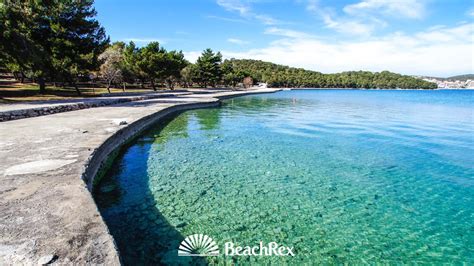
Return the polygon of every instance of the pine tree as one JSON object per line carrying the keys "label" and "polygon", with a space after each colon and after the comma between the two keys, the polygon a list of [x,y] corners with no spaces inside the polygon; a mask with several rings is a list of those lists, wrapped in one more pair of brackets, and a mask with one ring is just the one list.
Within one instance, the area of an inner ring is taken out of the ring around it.
{"label": "pine tree", "polygon": [[217,83],[222,79],[222,73],[220,65],[222,61],[222,56],[220,52],[214,53],[211,49],[207,49],[203,51],[201,56],[197,59],[196,66],[198,70],[198,79],[201,84],[205,87],[209,85],[215,87]]}

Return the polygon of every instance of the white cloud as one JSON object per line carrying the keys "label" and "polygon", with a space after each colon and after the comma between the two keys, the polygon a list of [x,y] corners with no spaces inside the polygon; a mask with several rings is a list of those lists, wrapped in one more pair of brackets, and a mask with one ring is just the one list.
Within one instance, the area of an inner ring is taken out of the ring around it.
{"label": "white cloud", "polygon": [[355,20],[345,19],[340,19],[336,20],[332,18],[330,14],[326,13],[321,15],[326,26],[327,27],[335,30],[342,33],[353,35],[363,35],[368,36],[374,31],[375,27],[372,23],[363,23],[359,21]]}
{"label": "white cloud", "polygon": [[234,44],[241,45],[245,45],[251,43],[248,41],[243,40],[236,38],[228,38],[227,41]]}
{"label": "white cloud", "polygon": [[175,34],[180,35],[189,35],[189,32],[185,31],[176,31]]}
{"label": "white cloud", "polygon": [[224,21],[228,22],[243,23],[247,23],[247,21],[242,19],[238,19],[225,17],[212,15],[208,15],[207,17],[206,15],[206,18],[215,19]]}
{"label": "white cloud", "polygon": [[272,27],[265,30],[264,34],[274,35],[286,37],[291,38],[312,38],[313,36],[309,34],[303,32],[286,29],[279,28],[275,27]]}
{"label": "white cloud", "polygon": [[202,53],[202,51],[189,51],[187,52],[183,51],[183,53],[186,59],[191,62],[194,63],[196,62],[198,58]]}
{"label": "white cloud", "polygon": [[356,15],[365,15],[366,12],[379,12],[383,14],[387,14],[397,16],[401,16],[409,18],[418,19],[423,17],[425,13],[425,8],[423,0],[364,0],[358,3],[349,5],[344,7],[344,11],[349,14]]}
{"label": "white cloud", "polygon": [[468,9],[467,15],[473,17],[474,17],[474,8],[473,8],[469,10]]}
{"label": "white cloud", "polygon": [[343,8],[345,15],[340,15],[332,8],[321,5],[319,0],[306,0],[306,9],[321,18],[326,27],[334,30],[338,32],[350,35],[354,35],[369,36],[378,29],[386,27],[387,23],[384,19],[387,15],[406,18],[417,19],[422,18],[425,13],[425,0],[363,0],[355,4],[347,5]]}
{"label": "white cloud", "polygon": [[249,12],[250,14],[250,7],[247,5],[238,0],[217,0],[217,4],[229,11],[236,11],[241,14],[239,15],[246,16]]}
{"label": "white cloud", "polygon": [[306,5],[307,10],[311,11],[312,12],[318,11],[320,7],[319,6],[319,1],[317,0],[308,0],[307,3],[307,7]]}
{"label": "white cloud", "polygon": [[275,25],[281,23],[281,22],[275,19],[270,16],[261,14],[262,15],[255,15],[255,18],[263,23],[263,24],[268,25]]}
{"label": "white cloud", "polygon": [[[286,38],[272,42],[264,49],[254,49],[244,52],[222,51],[225,58],[247,58],[267,61],[329,73],[353,70],[361,70],[378,71],[387,70],[407,74],[442,76],[448,76],[463,73],[474,73],[474,55],[472,39],[474,32],[474,24],[465,24],[454,27],[446,27],[424,31],[409,35],[400,32],[381,37],[357,41],[351,41],[333,42],[320,40],[312,36],[306,36],[290,31],[274,28],[268,29],[266,33],[280,34]],[[188,59],[197,58],[196,52],[185,54]]]}
{"label": "white cloud", "polygon": [[280,21],[268,15],[264,14],[258,14],[252,11],[252,9],[248,1],[236,0],[217,0],[217,4],[222,7],[228,11],[233,12],[237,12],[242,17],[248,19],[254,19],[259,21],[265,25],[273,25],[280,24]]}
{"label": "white cloud", "polygon": [[358,35],[367,36],[371,34],[375,29],[375,25],[384,26],[385,22],[370,17],[348,18],[341,18],[335,15],[335,11],[330,8],[326,7],[320,5],[318,0],[308,0],[306,3],[306,9],[317,16],[320,17],[323,22],[327,28],[332,29],[338,32],[351,35]]}

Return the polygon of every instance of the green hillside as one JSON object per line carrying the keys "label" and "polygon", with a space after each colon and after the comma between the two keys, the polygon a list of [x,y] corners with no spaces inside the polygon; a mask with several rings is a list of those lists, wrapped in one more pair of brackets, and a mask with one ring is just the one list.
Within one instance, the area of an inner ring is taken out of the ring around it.
{"label": "green hillside", "polygon": [[418,79],[410,76],[402,75],[386,71],[379,72],[357,71],[345,72],[334,74],[324,74],[319,72],[285,66],[259,60],[241,59],[231,59],[234,70],[245,72],[249,75],[253,77],[256,82],[267,82],[269,87],[306,87],[329,88],[362,88],[373,89],[377,88],[386,89],[393,89],[397,88],[406,89],[433,89],[438,88],[436,84]]}

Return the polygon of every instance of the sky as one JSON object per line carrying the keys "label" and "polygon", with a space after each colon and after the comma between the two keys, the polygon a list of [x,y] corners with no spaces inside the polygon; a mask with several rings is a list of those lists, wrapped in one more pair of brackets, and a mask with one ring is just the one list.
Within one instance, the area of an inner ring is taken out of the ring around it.
{"label": "sky", "polygon": [[95,0],[95,6],[98,20],[105,28],[112,41],[134,41],[139,47],[156,40],[168,50],[182,50],[188,60],[194,62],[204,49],[209,48],[222,53],[225,58],[244,58],[261,60],[328,73],[358,70],[380,71],[387,70],[404,74],[446,77],[461,74],[474,73],[474,0],[133,0]]}

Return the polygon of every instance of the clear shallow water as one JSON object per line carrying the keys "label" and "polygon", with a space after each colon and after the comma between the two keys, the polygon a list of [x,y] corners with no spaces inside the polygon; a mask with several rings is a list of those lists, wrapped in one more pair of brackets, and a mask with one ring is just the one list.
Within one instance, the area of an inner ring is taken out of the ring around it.
{"label": "clear shallow water", "polygon": [[216,257],[193,260],[197,263],[279,263],[298,264],[304,262],[334,263],[395,262],[447,263],[474,262],[474,91],[384,91],[317,90],[313,91],[289,91],[227,100],[221,108],[187,111],[147,132],[124,148],[94,194],[99,207],[115,239],[126,264],[151,263],[177,264],[189,262],[189,258],[177,257],[177,248],[184,237],[196,233],[202,233],[212,237],[223,250],[223,244],[228,241],[244,246],[273,241],[295,248],[296,257]]}

